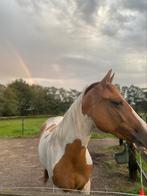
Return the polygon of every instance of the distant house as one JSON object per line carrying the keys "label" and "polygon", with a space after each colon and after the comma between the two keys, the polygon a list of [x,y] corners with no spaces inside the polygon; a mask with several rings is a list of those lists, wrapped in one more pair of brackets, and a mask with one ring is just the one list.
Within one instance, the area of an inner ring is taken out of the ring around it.
{"label": "distant house", "polygon": [[143,100],[138,100],[135,107],[137,108],[135,109],[139,112],[142,112],[147,114],[147,88],[143,88],[140,90],[142,90],[145,96],[145,99]]}

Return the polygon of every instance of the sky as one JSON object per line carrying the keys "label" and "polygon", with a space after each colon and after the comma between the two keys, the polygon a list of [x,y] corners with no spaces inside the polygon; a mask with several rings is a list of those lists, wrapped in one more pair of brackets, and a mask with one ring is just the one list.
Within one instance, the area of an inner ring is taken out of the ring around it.
{"label": "sky", "polygon": [[0,84],[6,84],[16,79],[22,78],[31,84],[37,84],[45,86],[49,86],[62,87],[66,89],[75,89],[80,90],[93,82],[100,81],[111,67],[115,75],[114,83],[118,83],[123,86],[132,84],[141,87],[147,87],[147,0],[57,0],[0,0]]}

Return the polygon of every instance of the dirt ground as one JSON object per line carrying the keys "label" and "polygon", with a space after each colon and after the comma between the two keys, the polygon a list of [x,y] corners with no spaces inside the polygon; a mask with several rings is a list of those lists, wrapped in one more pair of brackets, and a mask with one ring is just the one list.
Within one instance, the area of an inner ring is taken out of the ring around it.
{"label": "dirt ground", "polygon": [[[42,179],[42,168],[39,162],[38,157],[37,148],[38,142],[38,138],[25,138],[21,139],[20,138],[16,139],[0,139],[0,193],[4,192],[5,193],[10,194],[15,192],[20,193],[26,195],[49,195],[49,192],[53,193],[44,187],[52,187],[52,185],[48,183],[49,184],[44,185]],[[114,153],[110,147],[118,144],[118,140],[112,139],[94,139],[90,141],[89,146],[90,153],[92,157],[94,165],[93,173],[92,178],[92,190],[107,191],[117,191],[122,189],[130,184],[128,177],[128,173],[126,171],[127,166],[121,166],[116,164],[113,157]],[[98,193],[95,195],[103,195],[105,194]],[[113,195],[112,193],[108,195]]]}

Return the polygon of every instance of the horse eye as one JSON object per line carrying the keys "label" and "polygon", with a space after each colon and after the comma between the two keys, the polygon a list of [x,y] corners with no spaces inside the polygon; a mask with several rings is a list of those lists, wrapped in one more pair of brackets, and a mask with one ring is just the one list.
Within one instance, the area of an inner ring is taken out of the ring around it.
{"label": "horse eye", "polygon": [[122,101],[116,101],[112,100],[110,101],[113,106],[118,107],[123,105]]}

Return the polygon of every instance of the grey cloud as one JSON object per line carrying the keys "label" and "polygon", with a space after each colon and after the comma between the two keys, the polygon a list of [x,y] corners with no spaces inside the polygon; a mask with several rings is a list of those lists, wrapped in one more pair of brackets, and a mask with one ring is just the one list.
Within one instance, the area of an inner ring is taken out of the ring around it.
{"label": "grey cloud", "polygon": [[[124,47],[138,48],[140,50],[146,48],[145,42],[145,38],[147,34],[147,30],[146,26],[147,24],[147,20],[146,13],[144,12],[135,12],[135,8],[141,11],[141,7],[142,8],[142,10],[146,3],[145,1],[119,1],[118,2],[114,4],[110,4],[108,11],[107,9],[107,14],[108,18],[107,18],[106,22],[101,24],[100,29],[102,34],[114,38],[112,39],[117,39],[121,42]],[[130,8],[130,12],[126,11]],[[124,6],[125,2],[126,2],[126,6]]]}
{"label": "grey cloud", "polygon": [[[145,53],[145,48],[143,44],[145,29],[145,20],[144,13],[137,12],[131,9],[130,14],[126,14],[127,8],[122,6],[122,2],[106,4],[107,1],[85,0],[62,0],[64,1],[55,0],[51,1],[47,0],[24,0],[14,0],[13,6],[9,6],[10,0],[0,1],[0,22],[1,26],[0,33],[0,67],[3,66],[2,60],[4,59],[5,64],[5,68],[1,68],[0,76],[9,74],[14,76],[25,76],[21,69],[15,64],[16,59],[13,60],[13,55],[8,54],[9,48],[3,40],[8,40],[14,48],[14,50],[18,51],[24,61],[27,65],[33,77],[40,78],[39,81],[44,81],[44,78],[49,81],[54,81],[54,85],[56,85],[56,79],[64,81],[63,85],[71,84],[75,88],[78,83],[74,81],[82,81],[79,85],[83,85],[102,77],[109,68],[113,68],[123,80],[121,81],[125,82],[125,74],[128,73],[131,75],[127,82],[139,80],[139,78],[134,74],[140,71],[140,84],[144,82],[144,75],[142,69],[140,70],[138,66],[142,66],[142,59]],[[103,7],[107,13],[105,20],[100,23],[99,9],[103,6]],[[4,58],[1,51],[9,56]],[[127,67],[131,67],[133,69],[127,69]],[[12,61],[14,66],[12,69]],[[18,74],[13,73],[18,71]]]}
{"label": "grey cloud", "polygon": [[39,14],[41,9],[41,4],[47,1],[42,1],[42,2],[39,0],[38,1],[34,0],[16,0],[18,4],[20,7],[25,9],[25,11],[29,11],[28,12],[33,14],[35,12],[37,14]]}
{"label": "grey cloud", "polygon": [[141,12],[146,12],[147,14],[147,1],[145,0],[123,0],[122,3],[122,4],[124,7],[125,8],[136,11]]}
{"label": "grey cloud", "polygon": [[93,75],[93,69],[95,69],[96,68],[95,63],[91,60],[83,56],[83,57],[77,56],[79,57],[75,56],[65,56],[60,59],[59,60],[59,61],[63,66],[65,70],[69,76],[70,77],[76,77],[81,78],[85,77],[89,75]]}
{"label": "grey cloud", "polygon": [[77,7],[75,13],[75,15],[77,15],[87,23],[90,24],[95,24],[95,18],[97,14],[97,10],[99,9],[99,6],[101,6],[102,1],[96,0],[76,0],[76,3]]}

